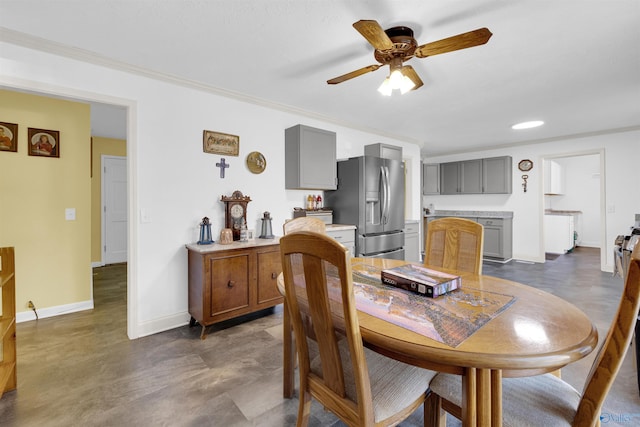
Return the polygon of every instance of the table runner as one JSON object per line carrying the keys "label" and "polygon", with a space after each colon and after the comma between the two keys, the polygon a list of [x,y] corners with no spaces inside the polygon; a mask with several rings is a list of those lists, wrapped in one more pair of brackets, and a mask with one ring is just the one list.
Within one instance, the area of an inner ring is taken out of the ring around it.
{"label": "table runner", "polygon": [[409,330],[423,335],[452,347],[456,347],[484,325],[505,310],[516,301],[516,297],[508,295],[465,287],[463,279],[463,287],[438,298],[429,298],[383,284],[380,275],[381,269],[364,263],[353,263],[354,290],[357,309]]}

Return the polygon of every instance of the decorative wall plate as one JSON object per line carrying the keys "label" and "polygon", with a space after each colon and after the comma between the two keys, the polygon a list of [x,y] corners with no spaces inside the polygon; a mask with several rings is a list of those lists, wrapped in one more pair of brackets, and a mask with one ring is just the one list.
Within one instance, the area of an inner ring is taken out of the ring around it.
{"label": "decorative wall plate", "polygon": [[256,174],[260,174],[265,170],[266,166],[266,160],[264,156],[259,152],[255,151],[248,154],[246,159],[246,163],[248,168],[252,173]]}

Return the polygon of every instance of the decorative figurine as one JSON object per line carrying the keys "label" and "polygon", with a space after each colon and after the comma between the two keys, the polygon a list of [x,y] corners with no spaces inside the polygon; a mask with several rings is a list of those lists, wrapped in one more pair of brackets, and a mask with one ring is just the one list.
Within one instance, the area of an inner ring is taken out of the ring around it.
{"label": "decorative figurine", "polygon": [[228,228],[225,228],[221,230],[219,243],[224,245],[229,244],[233,242],[232,230]]}

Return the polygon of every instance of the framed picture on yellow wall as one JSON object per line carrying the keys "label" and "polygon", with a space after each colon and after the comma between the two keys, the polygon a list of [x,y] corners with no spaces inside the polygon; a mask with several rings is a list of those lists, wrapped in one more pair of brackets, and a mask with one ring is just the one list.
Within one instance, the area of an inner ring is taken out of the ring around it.
{"label": "framed picture on yellow wall", "polygon": [[60,158],[60,144],[59,131],[32,128],[28,128],[28,155],[32,156],[53,157]]}
{"label": "framed picture on yellow wall", "polygon": [[0,122],[0,151],[17,152],[17,143],[18,125],[12,123]]}

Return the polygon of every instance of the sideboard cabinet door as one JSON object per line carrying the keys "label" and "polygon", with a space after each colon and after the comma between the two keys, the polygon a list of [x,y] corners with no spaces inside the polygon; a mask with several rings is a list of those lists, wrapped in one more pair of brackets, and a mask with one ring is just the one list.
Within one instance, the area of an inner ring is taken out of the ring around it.
{"label": "sideboard cabinet door", "polygon": [[257,258],[258,266],[258,294],[257,301],[258,305],[267,304],[276,301],[279,303],[282,299],[282,295],[277,288],[277,277],[282,270],[281,265],[281,261],[280,250],[275,250],[277,251],[258,252]]}
{"label": "sideboard cabinet door", "polygon": [[212,288],[211,297],[211,308],[210,317],[249,307],[249,253],[241,253],[236,255],[218,258],[210,257],[211,267],[211,284]]}

